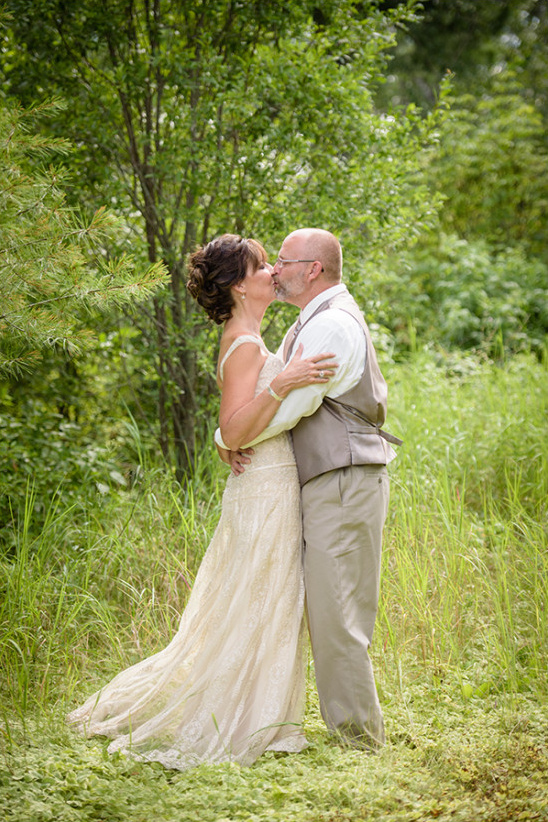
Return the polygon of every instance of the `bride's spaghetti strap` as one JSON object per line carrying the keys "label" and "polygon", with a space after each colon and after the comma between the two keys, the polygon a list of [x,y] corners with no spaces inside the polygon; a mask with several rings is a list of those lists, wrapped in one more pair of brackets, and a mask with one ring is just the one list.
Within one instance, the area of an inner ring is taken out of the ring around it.
{"label": "bride's spaghetti strap", "polygon": [[223,373],[224,365],[226,361],[236,348],[240,346],[241,344],[250,342],[257,345],[266,351],[266,347],[262,339],[254,335],[240,335],[232,342],[227,351],[223,357],[219,367],[219,371],[220,379],[223,380]]}

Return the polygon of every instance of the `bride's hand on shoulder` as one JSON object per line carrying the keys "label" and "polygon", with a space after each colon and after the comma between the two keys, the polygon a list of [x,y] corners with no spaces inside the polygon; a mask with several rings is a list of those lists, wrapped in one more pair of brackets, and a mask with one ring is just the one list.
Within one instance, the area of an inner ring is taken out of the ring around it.
{"label": "bride's hand on shoulder", "polygon": [[303,345],[299,344],[295,354],[281,373],[275,377],[271,384],[274,391],[283,399],[293,390],[313,384],[328,383],[335,373],[338,365],[335,359],[336,355],[331,352],[324,352],[302,359]]}

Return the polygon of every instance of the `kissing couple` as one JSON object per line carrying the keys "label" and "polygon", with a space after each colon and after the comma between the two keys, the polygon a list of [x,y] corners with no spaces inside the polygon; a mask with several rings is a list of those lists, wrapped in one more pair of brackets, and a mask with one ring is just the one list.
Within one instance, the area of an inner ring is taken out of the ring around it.
{"label": "kissing couple", "polygon": [[[223,325],[216,376],[221,394],[217,449],[232,469],[224,490],[220,520],[201,564],[177,632],[166,648],[123,671],[68,716],[69,723],[85,734],[110,736],[109,752],[119,751],[141,760],[156,761],[181,771],[204,762],[234,761],[249,766],[266,750],[298,752],[308,746],[303,729],[306,665],[306,612],[322,716],[329,729],[355,746],[374,751],[384,744],[384,725],[369,654],[379,597],[382,534],[389,498],[388,463],[395,455],[389,443],[401,443],[382,429],[386,414],[387,390],[364,317],[342,281],[342,249],[336,237],[325,229],[296,229],[285,238],[273,267],[258,241],[226,233],[193,252],[188,263],[188,290],[213,321]],[[259,331],[267,307],[277,298],[301,308],[299,316],[275,355],[267,350]]]}

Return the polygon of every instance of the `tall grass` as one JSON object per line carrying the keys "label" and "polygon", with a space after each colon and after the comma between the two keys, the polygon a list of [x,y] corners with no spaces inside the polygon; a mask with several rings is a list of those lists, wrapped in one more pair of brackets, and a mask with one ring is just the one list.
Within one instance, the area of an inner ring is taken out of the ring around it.
{"label": "tall grass", "polygon": [[[101,494],[85,487],[76,502],[62,508],[63,495],[56,495],[45,516],[31,484],[20,506],[21,529],[0,558],[0,631],[1,707],[0,811],[17,822],[125,820],[238,820],[315,822],[431,819],[469,822],[546,818],[547,724],[548,573],[547,368],[526,358],[498,367],[468,359],[441,363],[421,353],[407,364],[386,368],[390,386],[390,429],[406,441],[392,467],[392,497],[386,531],[380,609],[372,651],[387,726],[388,747],[376,758],[334,745],[320,719],[311,666],[306,726],[310,749],[296,758],[266,753],[251,770],[204,766],[187,776],[107,756],[101,741],[85,742],[66,730],[63,714],[121,669],[164,646],[173,634],[219,514],[226,472],[211,446],[198,450],[193,472],[184,488],[152,460],[140,439],[138,481],[132,488]],[[41,526],[34,521],[38,501]]]}
{"label": "tall grass", "polygon": [[389,654],[384,656],[384,675],[389,679],[394,660],[403,658],[422,665],[432,678],[441,678],[449,668],[458,671],[466,694],[484,694],[492,690],[518,691],[530,689],[546,693],[548,576],[548,386],[546,368],[526,359],[513,361],[503,369],[470,361],[465,375],[449,376],[427,356],[421,356],[397,371],[391,418],[406,440],[393,472],[391,512],[386,534],[383,586],[377,640]]}
{"label": "tall grass", "polygon": [[[392,468],[392,500],[386,529],[382,591],[374,653],[381,686],[390,691],[402,684],[395,671],[419,666],[431,680],[440,680],[449,669],[457,671],[466,693],[485,693],[492,690],[546,690],[548,575],[547,571],[548,449],[546,368],[526,359],[514,361],[503,369],[469,360],[456,377],[426,355],[418,355],[410,364],[397,366],[391,374],[390,426],[406,440]],[[36,535],[32,527],[35,493],[29,485],[16,548],[2,558],[2,586],[0,650],[4,703],[23,715],[28,709],[70,699],[74,691],[90,689],[121,667],[166,644],[175,629],[201,558],[217,520],[226,469],[220,465],[212,448],[199,450],[191,480],[182,489],[166,472],[143,463],[140,482],[129,491],[83,495],[80,503],[63,510],[57,501],[50,505],[43,529]]]}
{"label": "tall grass", "polygon": [[[95,486],[83,491],[80,503],[61,510],[60,497],[56,495],[48,510],[45,522],[38,531],[32,526],[37,495],[29,483],[25,499],[20,501],[23,513],[14,548],[7,549],[1,559],[0,646],[3,704],[23,717],[28,710],[71,698],[74,688],[89,688],[109,674],[168,643],[191,589],[193,579],[219,513],[224,470],[215,460],[205,461],[203,451],[196,459],[191,480],[183,488],[163,469],[141,470],[141,481],[128,492],[95,493]],[[82,685],[83,676],[90,684]]]}

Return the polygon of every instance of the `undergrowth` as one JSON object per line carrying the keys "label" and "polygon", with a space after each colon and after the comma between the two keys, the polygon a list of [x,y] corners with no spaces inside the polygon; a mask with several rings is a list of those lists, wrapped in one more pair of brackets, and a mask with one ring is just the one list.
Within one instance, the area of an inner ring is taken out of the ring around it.
{"label": "undergrowth", "polygon": [[387,727],[388,744],[376,757],[353,750],[330,738],[320,718],[310,662],[306,732],[311,745],[302,755],[265,754],[253,767],[203,766],[184,774],[106,754],[104,740],[84,741],[65,727],[64,714],[122,668],[166,645],[176,629],[198,567],[218,517],[225,472],[211,448],[202,450],[194,475],[183,489],[166,473],[148,465],[133,488],[99,494],[87,488],[67,507],[51,503],[44,523],[44,500],[40,500],[41,528],[32,527],[37,501],[30,483],[24,500],[14,500],[22,526],[5,547],[1,568],[0,637],[2,736],[0,807],[6,820],[109,820],[216,820],[301,820],[305,822],[343,822],[353,820],[548,820],[547,608],[548,600],[548,452],[546,367],[524,357],[499,367],[469,359],[436,363],[431,356],[418,355],[409,363],[388,368],[390,391],[389,429],[405,440],[391,468],[392,496],[385,536],[381,600],[372,656]]}

